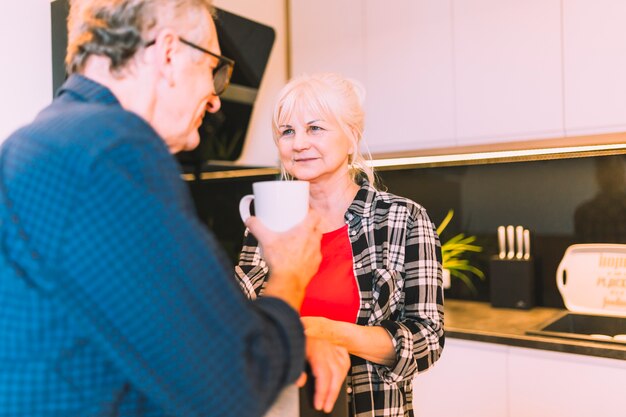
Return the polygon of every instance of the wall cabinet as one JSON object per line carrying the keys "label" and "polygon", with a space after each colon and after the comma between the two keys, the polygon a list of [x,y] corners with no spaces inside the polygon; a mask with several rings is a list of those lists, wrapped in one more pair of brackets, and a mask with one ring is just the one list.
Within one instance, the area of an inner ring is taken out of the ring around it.
{"label": "wall cabinet", "polygon": [[560,0],[529,0],[521,2],[517,0],[456,0],[454,4],[454,38],[456,117],[458,145],[500,142],[514,140],[559,137],[563,135],[561,51]]}
{"label": "wall cabinet", "polygon": [[417,415],[435,415],[441,417],[473,416],[494,417],[561,416],[574,417],[586,417],[594,415],[609,417],[624,416],[623,389],[626,384],[626,361],[601,358],[453,339],[447,339],[442,358],[432,369],[414,379],[414,405]]}
{"label": "wall cabinet", "polygon": [[360,81],[366,88],[365,109],[367,113],[365,139],[371,152],[386,152],[455,145],[451,16],[451,0],[393,0],[389,1],[333,0],[315,1],[295,0],[290,2],[291,58],[292,75],[325,71],[337,72]]}
{"label": "wall cabinet", "polygon": [[626,2],[619,0],[530,0],[521,2],[517,0],[356,0],[311,2],[304,0],[291,0],[291,61],[293,74],[323,70],[343,72],[364,82],[367,92],[366,106],[367,114],[366,138],[373,153],[410,151],[419,149],[530,140],[626,131],[626,25]]}
{"label": "wall cabinet", "polygon": [[578,135],[592,133],[626,131],[626,30],[624,24],[626,20],[626,3],[622,0],[569,0],[563,2],[563,36],[565,128],[567,135]]}
{"label": "wall cabinet", "polygon": [[363,16],[365,8],[365,2],[358,0],[319,0],[315,1],[299,0],[292,0],[289,6],[290,56],[291,76],[307,73],[324,72],[330,71],[341,73],[345,76],[363,80],[365,75],[364,67],[365,63],[365,44],[363,22]]}
{"label": "wall cabinet", "polygon": [[372,152],[399,151],[410,149],[455,146],[453,70],[451,19],[452,0],[395,0],[390,2],[374,1],[365,1],[365,82],[367,90],[366,103],[366,139]]}

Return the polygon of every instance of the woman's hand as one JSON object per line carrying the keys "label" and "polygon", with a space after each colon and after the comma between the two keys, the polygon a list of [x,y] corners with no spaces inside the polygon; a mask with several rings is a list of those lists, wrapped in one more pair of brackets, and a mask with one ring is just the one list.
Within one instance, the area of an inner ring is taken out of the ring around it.
{"label": "woman's hand", "polygon": [[306,337],[312,337],[325,340],[335,344],[340,344],[337,338],[337,322],[333,320],[322,317],[301,317],[301,321],[304,327]]}
{"label": "woman's hand", "polygon": [[339,346],[346,348],[350,354],[354,355],[378,364],[386,366],[393,366],[397,359],[394,345],[390,334],[382,326],[365,326],[339,321],[329,319],[322,317],[301,317],[301,321],[304,327],[307,338],[312,337],[325,340]]}

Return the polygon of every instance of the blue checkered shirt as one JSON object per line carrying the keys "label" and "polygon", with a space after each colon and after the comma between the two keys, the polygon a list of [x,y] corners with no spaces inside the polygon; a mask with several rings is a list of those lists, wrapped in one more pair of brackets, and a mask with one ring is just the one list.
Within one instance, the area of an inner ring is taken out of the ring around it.
{"label": "blue checkered shirt", "polygon": [[143,119],[123,109],[109,89],[76,74],[68,79],[57,98],[29,125],[15,132],[0,148],[0,416],[83,416],[255,416],[263,414],[282,386],[295,380],[304,366],[303,331],[296,311],[275,297],[248,302],[233,279],[232,269],[214,238],[198,220],[178,167],[162,140]]}

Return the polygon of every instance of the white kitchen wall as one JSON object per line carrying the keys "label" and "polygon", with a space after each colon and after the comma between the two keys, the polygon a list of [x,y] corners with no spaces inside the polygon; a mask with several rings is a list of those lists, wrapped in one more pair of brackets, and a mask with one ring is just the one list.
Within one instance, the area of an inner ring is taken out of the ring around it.
{"label": "white kitchen wall", "polygon": [[18,1],[3,1],[0,16],[0,51],[1,55],[0,76],[0,143],[13,131],[32,120],[39,110],[52,100],[52,76],[50,26],[50,0],[20,0]]}

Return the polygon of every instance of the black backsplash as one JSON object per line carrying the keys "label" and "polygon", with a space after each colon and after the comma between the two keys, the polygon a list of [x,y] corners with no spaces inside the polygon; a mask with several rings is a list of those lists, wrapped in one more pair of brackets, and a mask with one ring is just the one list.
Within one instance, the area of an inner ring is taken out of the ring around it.
{"label": "black backsplash", "polygon": [[[460,232],[477,236],[477,243],[483,247],[483,252],[474,255],[470,261],[488,275],[486,281],[474,280],[479,293],[474,294],[464,286],[454,282],[451,289],[446,291],[447,298],[489,300],[488,259],[497,253],[496,229],[501,225],[521,225],[531,230],[532,252],[535,263],[536,292],[537,306],[563,307],[562,299],[556,287],[555,276],[558,265],[567,247],[576,243],[626,243],[626,155],[614,155],[561,159],[388,170],[377,172],[387,191],[410,198],[424,206],[435,223],[439,224],[450,209],[455,210],[453,219],[440,238],[444,241]],[[244,227],[238,215],[238,201],[244,195],[250,193],[252,182],[276,178],[271,176],[219,180],[189,182],[201,219],[214,231],[234,263],[240,248]]]}

